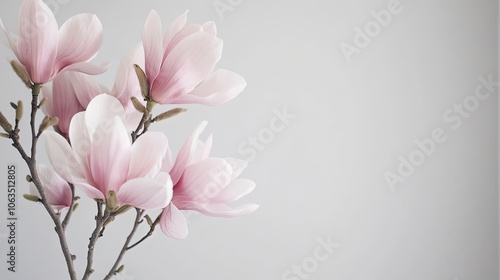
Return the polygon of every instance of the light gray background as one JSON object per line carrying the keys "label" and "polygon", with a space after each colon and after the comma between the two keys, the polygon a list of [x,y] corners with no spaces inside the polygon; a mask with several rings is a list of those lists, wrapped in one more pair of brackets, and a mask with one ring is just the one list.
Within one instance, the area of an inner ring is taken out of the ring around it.
{"label": "light gray background", "polygon": [[[193,129],[202,119],[210,122],[204,136],[214,133],[213,155],[247,158],[237,147],[266,130],[278,111],[285,109],[294,116],[284,130],[275,132],[272,139],[252,160],[243,176],[257,181],[257,189],[242,201],[261,204],[258,212],[246,217],[233,219],[211,218],[200,215],[190,215],[189,236],[181,241],[168,239],[159,232],[125,257],[125,275],[116,279],[141,279],[278,280],[295,265],[311,265],[319,239],[330,239],[341,246],[308,273],[308,279],[445,280],[499,280],[498,211],[498,100],[496,91],[465,119],[457,130],[442,115],[473,94],[480,76],[498,78],[498,3],[490,0],[399,1],[402,9],[349,63],[339,47],[342,42],[353,44],[356,27],[363,28],[374,19],[371,13],[387,8],[389,0],[365,1],[335,0],[233,1],[233,10],[219,17],[211,0],[128,1],[108,0],[53,0],[52,7],[60,24],[74,14],[88,12],[97,14],[104,26],[105,41],[96,62],[112,61],[109,72],[99,77],[99,81],[111,88],[121,56],[139,42],[143,23],[150,9],[158,10],[164,25],[189,8],[189,22],[215,21],[224,44],[223,60],[217,66],[238,72],[247,79],[248,87],[237,99],[218,107],[190,106],[188,113],[154,127],[166,133],[175,152]],[[54,231],[42,207],[22,200],[19,205],[18,273],[7,273],[4,261],[0,267],[0,279],[68,279]],[[430,137],[434,129],[442,129],[447,137],[404,182],[391,191],[384,177],[385,171],[397,172],[400,155],[406,158],[417,149],[415,141]],[[77,266],[80,276],[83,269],[87,241],[93,226],[94,204],[84,199],[67,232],[72,250],[78,257]],[[95,279],[99,279],[113,261],[133,218],[130,212],[109,227],[96,252]],[[29,100],[29,93],[16,78],[6,60],[0,64],[1,82],[1,110],[12,116],[8,101]],[[11,30],[17,32],[17,11],[21,1],[5,0],[0,3],[0,16]],[[17,163],[20,179],[26,174],[26,168],[7,140],[1,140],[4,175],[7,163]],[[4,225],[6,191],[0,191],[0,219]],[[2,225],[0,232],[2,261],[6,255],[5,229]],[[8,48],[0,48],[1,58],[12,58],[12,52]],[[28,190],[24,182],[19,185],[19,197]],[[42,152],[40,162],[48,162]]]}

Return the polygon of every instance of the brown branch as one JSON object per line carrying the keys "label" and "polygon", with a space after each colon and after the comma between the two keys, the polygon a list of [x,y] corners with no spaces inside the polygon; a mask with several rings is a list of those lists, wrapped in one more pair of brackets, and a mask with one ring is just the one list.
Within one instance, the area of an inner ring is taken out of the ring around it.
{"label": "brown branch", "polygon": [[101,229],[103,228],[105,222],[110,215],[108,211],[103,209],[104,202],[100,200],[97,203],[97,213],[95,217],[96,222],[96,226],[89,240],[87,256],[87,263],[84,275],[82,280],[88,280],[91,275],[94,271],[92,267],[93,263],[93,259],[95,246],[100,236]]}
{"label": "brown branch", "polygon": [[129,250],[135,247],[144,241],[148,238],[153,234],[156,227],[159,222],[160,222],[161,214],[160,214],[150,226],[150,229],[147,234],[143,236],[140,240],[133,244],[128,247],[127,246],[127,250]]}

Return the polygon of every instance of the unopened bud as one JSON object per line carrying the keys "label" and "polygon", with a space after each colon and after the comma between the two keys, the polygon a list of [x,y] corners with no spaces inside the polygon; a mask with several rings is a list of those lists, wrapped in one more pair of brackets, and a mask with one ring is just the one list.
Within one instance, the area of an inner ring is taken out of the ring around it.
{"label": "unopened bud", "polygon": [[10,104],[13,109],[17,109],[17,105],[15,103],[11,102],[10,103]]}
{"label": "unopened bud", "polygon": [[17,75],[28,88],[32,88],[32,84],[29,75],[26,71],[25,68],[20,65],[17,61],[13,60],[11,61],[11,65],[14,71]]}
{"label": "unopened bud", "polygon": [[40,125],[39,129],[39,133],[43,132],[44,131],[50,127],[58,124],[59,120],[57,117],[55,117],[45,116]]}
{"label": "unopened bud", "polygon": [[0,137],[5,138],[10,138],[10,135],[5,133],[0,132]]}
{"label": "unopened bud", "polygon": [[78,209],[79,203],[75,203],[73,206],[72,211],[76,211],[77,207]]}
{"label": "unopened bud", "polygon": [[124,265],[122,264],[115,272],[115,274],[122,272],[124,269]]}
{"label": "unopened bud", "polygon": [[26,181],[28,182],[32,182],[32,177],[30,175],[26,175]]}
{"label": "unopened bud", "polygon": [[144,105],[135,97],[131,97],[131,99],[132,103],[136,110],[142,113],[145,113],[146,111],[146,109]]}
{"label": "unopened bud", "polygon": [[41,108],[47,101],[47,99],[45,98],[43,98],[38,105],[38,108]]}
{"label": "unopened bud", "polygon": [[19,100],[17,104],[16,113],[16,122],[19,122],[21,120],[23,113],[23,104],[21,100]]}
{"label": "unopened bud", "polygon": [[40,198],[38,196],[30,194],[23,194],[23,197],[27,200],[34,202],[39,202],[40,200]]}
{"label": "unopened bud", "polygon": [[145,215],[145,218],[149,226],[152,226],[153,224],[153,222],[149,215]]}
{"label": "unopened bud", "polygon": [[148,98],[149,96],[149,84],[145,73],[139,65],[135,64],[134,65],[134,69],[138,78],[141,90],[141,93],[144,98]]}
{"label": "unopened bud", "polygon": [[186,109],[182,108],[175,108],[160,114],[153,119],[154,122],[159,121],[161,121],[175,116],[183,112],[187,111]]}
{"label": "unopened bud", "polygon": [[12,131],[12,126],[2,113],[0,111],[0,125],[4,130],[4,131],[8,133]]}

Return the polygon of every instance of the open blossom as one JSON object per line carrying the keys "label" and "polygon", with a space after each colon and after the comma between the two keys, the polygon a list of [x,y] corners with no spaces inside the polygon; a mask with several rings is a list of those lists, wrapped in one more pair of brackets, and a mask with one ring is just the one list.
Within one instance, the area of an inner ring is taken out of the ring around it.
{"label": "open blossom", "polygon": [[[38,175],[44,189],[47,201],[54,208],[59,211],[65,208],[70,206],[72,201],[72,192],[70,187],[68,183],[52,169],[45,165],[39,164],[37,168]],[[30,185],[30,192],[32,195],[41,196],[32,182]]]}
{"label": "open blossom", "polygon": [[125,126],[125,113],[123,107],[117,99],[105,93],[94,98],[89,104],[86,111],[78,113],[74,116],[70,124],[69,135],[71,145],[60,135],[52,131],[45,131],[47,154],[55,170],[66,180],[82,190],[89,197],[95,199],[108,200],[113,192],[119,205],[128,205],[147,210],[164,208],[170,202],[172,195],[172,181],[167,173],[160,172],[161,165],[168,148],[168,141],[162,133],[156,132],[146,132],[132,144]]}
{"label": "open blossom", "polygon": [[93,75],[103,73],[105,68],[95,66],[87,62],[95,57],[101,45],[103,39],[102,26],[98,18],[92,14],[82,14],[76,15],[67,20],[59,29],[55,18],[49,7],[41,0],[25,0],[21,5],[19,13],[19,33],[17,37],[7,31],[0,19],[0,25],[5,32],[9,40],[10,46],[17,58],[29,75],[32,82],[41,84],[51,81],[59,72],[67,70],[82,72]]}
{"label": "open blossom", "polygon": [[221,69],[214,71],[216,63],[220,60],[223,46],[223,42],[216,34],[216,28],[214,22],[208,22],[202,25],[196,24],[187,24],[187,12],[175,19],[163,35],[160,17],[156,11],[152,10],[145,23],[142,36],[145,58],[145,71],[150,87],[150,97],[156,102],[162,104],[185,104],[196,103],[208,105],[218,105],[234,98],[246,87],[246,81],[241,76],[233,72]]}
{"label": "open blossom", "polygon": [[160,223],[162,231],[168,236],[175,238],[184,238],[187,234],[187,225],[185,217],[180,210],[194,210],[209,216],[224,217],[233,217],[253,213],[259,206],[254,204],[248,204],[233,208],[227,205],[252,192],[255,187],[255,183],[247,179],[237,178],[246,167],[246,162],[238,159],[209,157],[212,144],[211,136],[204,142],[199,141],[199,137],[206,126],[207,122],[202,122],[196,129],[182,147],[174,163],[168,154],[163,163],[162,170],[169,172],[173,182],[173,197],[171,203],[163,210]]}
{"label": "open blossom", "polygon": [[78,72],[68,71],[59,74],[53,81],[52,87],[43,87],[41,97],[46,99],[47,102],[41,107],[45,114],[54,117],[58,117],[59,121],[57,128],[58,132],[66,138],[68,137],[70,122],[73,116],[77,113],[85,110],[92,98],[102,93],[99,84],[89,76]]}

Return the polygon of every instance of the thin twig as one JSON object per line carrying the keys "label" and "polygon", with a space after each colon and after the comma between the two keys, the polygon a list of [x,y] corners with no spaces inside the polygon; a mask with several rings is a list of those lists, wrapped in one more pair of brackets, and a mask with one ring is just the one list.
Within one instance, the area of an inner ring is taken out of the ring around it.
{"label": "thin twig", "polygon": [[133,244],[128,247],[127,246],[127,250],[129,250],[133,248],[141,243],[151,236],[152,236],[157,225],[160,222],[161,214],[160,214],[151,225],[150,228],[150,229],[147,234],[143,236],[140,240]]}
{"label": "thin twig", "polygon": [[67,226],[68,225],[71,218],[72,214],[74,210],[75,198],[75,188],[73,184],[69,184],[70,186],[72,198],[72,200],[67,213],[66,214],[65,218],[63,219],[62,226],[65,231]]}
{"label": "thin twig", "polygon": [[99,200],[97,203],[97,214],[95,217],[96,222],[96,226],[89,240],[87,256],[87,263],[84,275],[82,280],[88,280],[91,275],[94,271],[92,268],[94,253],[95,246],[100,236],[100,232],[110,214],[107,210],[102,210],[104,202]]}
{"label": "thin twig", "polygon": [[144,210],[138,209],[136,207],[136,212],[137,212],[135,220],[133,227],[124,244],[119,254],[117,259],[112,267],[109,272],[104,279],[104,280],[108,280],[115,275],[117,270],[119,267],[121,262],[136,231],[140,223],[142,223],[142,217],[144,213]]}

